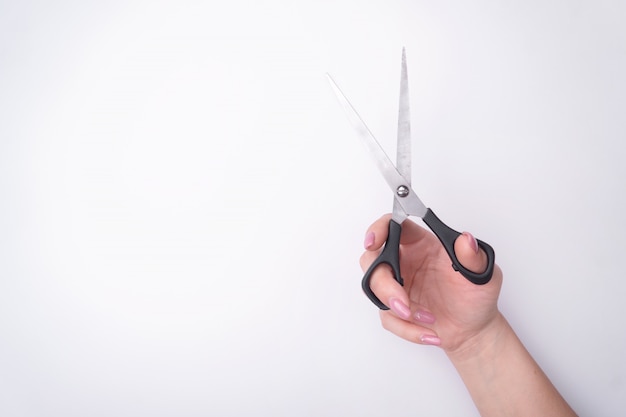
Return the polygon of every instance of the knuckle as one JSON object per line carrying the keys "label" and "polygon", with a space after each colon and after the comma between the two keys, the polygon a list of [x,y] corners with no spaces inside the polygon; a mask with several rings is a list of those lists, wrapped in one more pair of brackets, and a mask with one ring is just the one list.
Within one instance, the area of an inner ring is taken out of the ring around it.
{"label": "knuckle", "polygon": [[411,332],[409,341],[410,341],[417,344],[423,344],[421,331],[420,332],[414,331],[416,332]]}
{"label": "knuckle", "polygon": [[368,255],[369,255],[368,252],[364,252],[360,257],[359,259],[359,263],[362,269],[365,270],[366,270],[368,266],[371,262]]}
{"label": "knuckle", "polygon": [[382,310],[381,309],[380,314],[381,326],[386,330],[392,332],[393,332],[392,329],[390,317],[388,311]]}

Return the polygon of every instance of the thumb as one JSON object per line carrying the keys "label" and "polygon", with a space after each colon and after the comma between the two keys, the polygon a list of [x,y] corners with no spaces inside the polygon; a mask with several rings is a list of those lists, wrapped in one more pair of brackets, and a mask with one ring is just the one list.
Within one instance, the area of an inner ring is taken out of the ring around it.
{"label": "thumb", "polygon": [[[394,279],[391,267],[386,264],[380,264],[373,272],[371,279],[369,283],[369,287],[374,294],[381,302],[395,313],[395,315],[404,320],[409,320],[411,316],[410,303],[409,297],[403,287]],[[363,270],[365,272],[376,259],[378,252],[367,251],[361,256],[360,263]]]}
{"label": "thumb", "polygon": [[464,267],[476,273],[481,273],[486,270],[488,262],[486,253],[478,247],[478,243],[474,236],[468,232],[464,232],[455,239],[454,248],[457,258]]}

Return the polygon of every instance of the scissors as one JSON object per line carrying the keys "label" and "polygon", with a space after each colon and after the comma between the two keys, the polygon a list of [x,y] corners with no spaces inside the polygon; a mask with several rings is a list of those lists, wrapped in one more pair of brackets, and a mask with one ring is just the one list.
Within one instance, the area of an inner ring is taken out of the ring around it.
{"label": "scissors", "polygon": [[387,264],[391,269],[394,279],[402,286],[404,282],[400,272],[399,251],[400,238],[402,230],[402,223],[410,216],[420,217],[437,237],[443,246],[451,260],[453,269],[474,284],[481,285],[488,283],[493,275],[495,260],[495,253],[492,247],[481,240],[477,240],[479,246],[487,255],[487,269],[481,273],[476,273],[464,267],[457,258],[454,249],[454,242],[461,233],[449,227],[439,219],[431,209],[426,207],[411,187],[411,135],[408,79],[405,48],[402,49],[402,55],[397,142],[397,164],[393,164],[369,129],[354,108],[328,73],[327,77],[342,106],[394,195],[392,215],[389,225],[389,233],[382,251],[366,272],[362,280],[363,291],[374,304],[381,309],[388,310],[387,306],[377,298],[370,287],[370,281],[376,268],[382,264]]}

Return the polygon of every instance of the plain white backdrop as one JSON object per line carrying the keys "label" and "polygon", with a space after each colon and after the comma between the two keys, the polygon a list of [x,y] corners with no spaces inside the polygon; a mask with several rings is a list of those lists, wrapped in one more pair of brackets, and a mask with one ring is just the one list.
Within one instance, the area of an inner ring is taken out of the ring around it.
{"label": "plain white backdrop", "polygon": [[391,208],[391,194],[364,152],[326,82],[325,72],[331,73],[385,147],[393,154],[401,48],[407,47],[414,137],[413,186],[446,223],[491,243],[506,277],[499,306],[555,385],[581,415],[614,416],[626,409],[624,242],[625,223],[626,39],[624,3],[616,0],[478,1],[262,1],[0,2],[0,415],[5,416],[467,416],[478,415],[458,376],[439,348],[412,345],[382,330],[375,307],[361,294],[359,260],[365,227]]}

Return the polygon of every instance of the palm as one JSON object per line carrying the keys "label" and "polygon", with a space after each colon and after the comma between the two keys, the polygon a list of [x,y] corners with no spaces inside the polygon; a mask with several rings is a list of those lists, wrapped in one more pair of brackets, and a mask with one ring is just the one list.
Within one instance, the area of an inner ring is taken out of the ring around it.
{"label": "palm", "polygon": [[500,269],[496,267],[491,281],[484,285],[476,285],[471,283],[452,268],[450,259],[434,235],[429,235],[415,242],[406,243],[401,246],[402,271],[405,282],[405,289],[409,297],[411,310],[424,309],[431,312],[438,319],[432,326],[442,340],[444,349],[453,349],[483,328],[497,314],[497,298],[501,287],[502,277]]}

